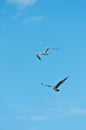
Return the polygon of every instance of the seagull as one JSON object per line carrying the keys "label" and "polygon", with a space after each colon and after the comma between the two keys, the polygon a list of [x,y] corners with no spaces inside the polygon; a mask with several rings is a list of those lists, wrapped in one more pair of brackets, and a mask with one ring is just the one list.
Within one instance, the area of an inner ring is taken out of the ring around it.
{"label": "seagull", "polygon": [[37,53],[36,52],[36,56],[40,61],[41,59],[41,55],[48,55],[49,53],[47,52],[51,49],[58,50],[60,49],[55,48],[51,48],[47,47],[44,51]]}
{"label": "seagull", "polygon": [[69,77],[65,77],[65,78],[61,80],[54,86],[42,83],[40,84],[44,86],[50,87],[54,90],[58,92],[59,91],[60,91],[58,88],[59,86],[65,82],[68,78]]}

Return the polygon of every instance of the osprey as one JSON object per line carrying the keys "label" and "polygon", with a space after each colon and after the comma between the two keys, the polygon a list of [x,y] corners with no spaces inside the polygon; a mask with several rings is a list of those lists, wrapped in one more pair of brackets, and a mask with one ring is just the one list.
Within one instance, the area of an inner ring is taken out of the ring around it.
{"label": "osprey", "polygon": [[55,48],[51,48],[47,47],[44,51],[37,53],[36,56],[40,61],[41,59],[41,55],[45,55],[43,56],[50,54],[47,52],[51,49],[58,50],[60,49]]}
{"label": "osprey", "polygon": [[54,90],[57,91],[61,91],[58,89],[60,85],[64,83],[68,78],[69,77],[65,77],[65,78],[61,80],[54,86],[53,86],[46,84],[41,83],[41,85],[45,86],[50,87]]}

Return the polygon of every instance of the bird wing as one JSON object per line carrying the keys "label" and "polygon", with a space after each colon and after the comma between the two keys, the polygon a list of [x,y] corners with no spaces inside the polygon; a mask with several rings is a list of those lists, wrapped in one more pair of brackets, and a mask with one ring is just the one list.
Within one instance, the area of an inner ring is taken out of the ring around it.
{"label": "bird wing", "polygon": [[36,56],[40,61],[41,59],[39,52],[38,54],[37,52]]}
{"label": "bird wing", "polygon": [[50,49],[59,50],[58,48],[51,48],[47,47],[44,51],[44,53],[47,53]]}
{"label": "bird wing", "polygon": [[67,77],[57,83],[53,88],[56,89],[66,80],[69,78]]}
{"label": "bird wing", "polygon": [[41,85],[49,87],[53,87],[52,86],[47,84],[41,83]]}
{"label": "bird wing", "polygon": [[48,52],[50,48],[46,48],[44,51],[44,53],[47,53]]}
{"label": "bird wing", "polygon": [[59,50],[61,49],[55,48],[50,48],[55,50]]}

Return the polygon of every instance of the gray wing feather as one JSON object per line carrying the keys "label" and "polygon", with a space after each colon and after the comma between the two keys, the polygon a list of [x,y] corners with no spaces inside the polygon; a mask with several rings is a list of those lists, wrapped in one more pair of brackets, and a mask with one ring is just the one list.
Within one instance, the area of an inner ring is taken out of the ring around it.
{"label": "gray wing feather", "polygon": [[48,52],[50,48],[46,48],[44,51],[44,53],[47,53]]}
{"label": "gray wing feather", "polygon": [[59,50],[61,49],[55,48],[50,48],[55,50]]}
{"label": "gray wing feather", "polygon": [[40,55],[41,54],[36,54],[36,57],[40,60],[41,60]]}
{"label": "gray wing feather", "polygon": [[57,83],[53,88],[56,88],[57,89],[60,85],[64,83],[66,79],[67,81],[68,77],[65,78]]}
{"label": "gray wing feather", "polygon": [[41,85],[49,87],[53,87],[52,86],[47,84],[41,83]]}
{"label": "gray wing feather", "polygon": [[44,51],[44,53],[47,53],[50,49],[59,50],[58,48],[51,48],[47,47]]}

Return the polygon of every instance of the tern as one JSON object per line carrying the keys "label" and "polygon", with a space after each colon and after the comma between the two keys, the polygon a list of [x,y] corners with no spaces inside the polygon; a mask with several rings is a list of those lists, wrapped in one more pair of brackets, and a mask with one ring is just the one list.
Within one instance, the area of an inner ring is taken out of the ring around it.
{"label": "tern", "polygon": [[61,80],[54,86],[42,83],[40,84],[44,86],[50,87],[54,90],[58,92],[59,91],[61,90],[58,89],[60,85],[64,83],[68,78],[69,77],[65,77],[65,78]]}
{"label": "tern", "polygon": [[45,56],[49,54],[48,51],[51,49],[58,50],[60,49],[55,48],[51,48],[47,47],[44,51],[37,53],[36,52],[36,56],[40,61],[41,59],[41,55],[44,55]]}

